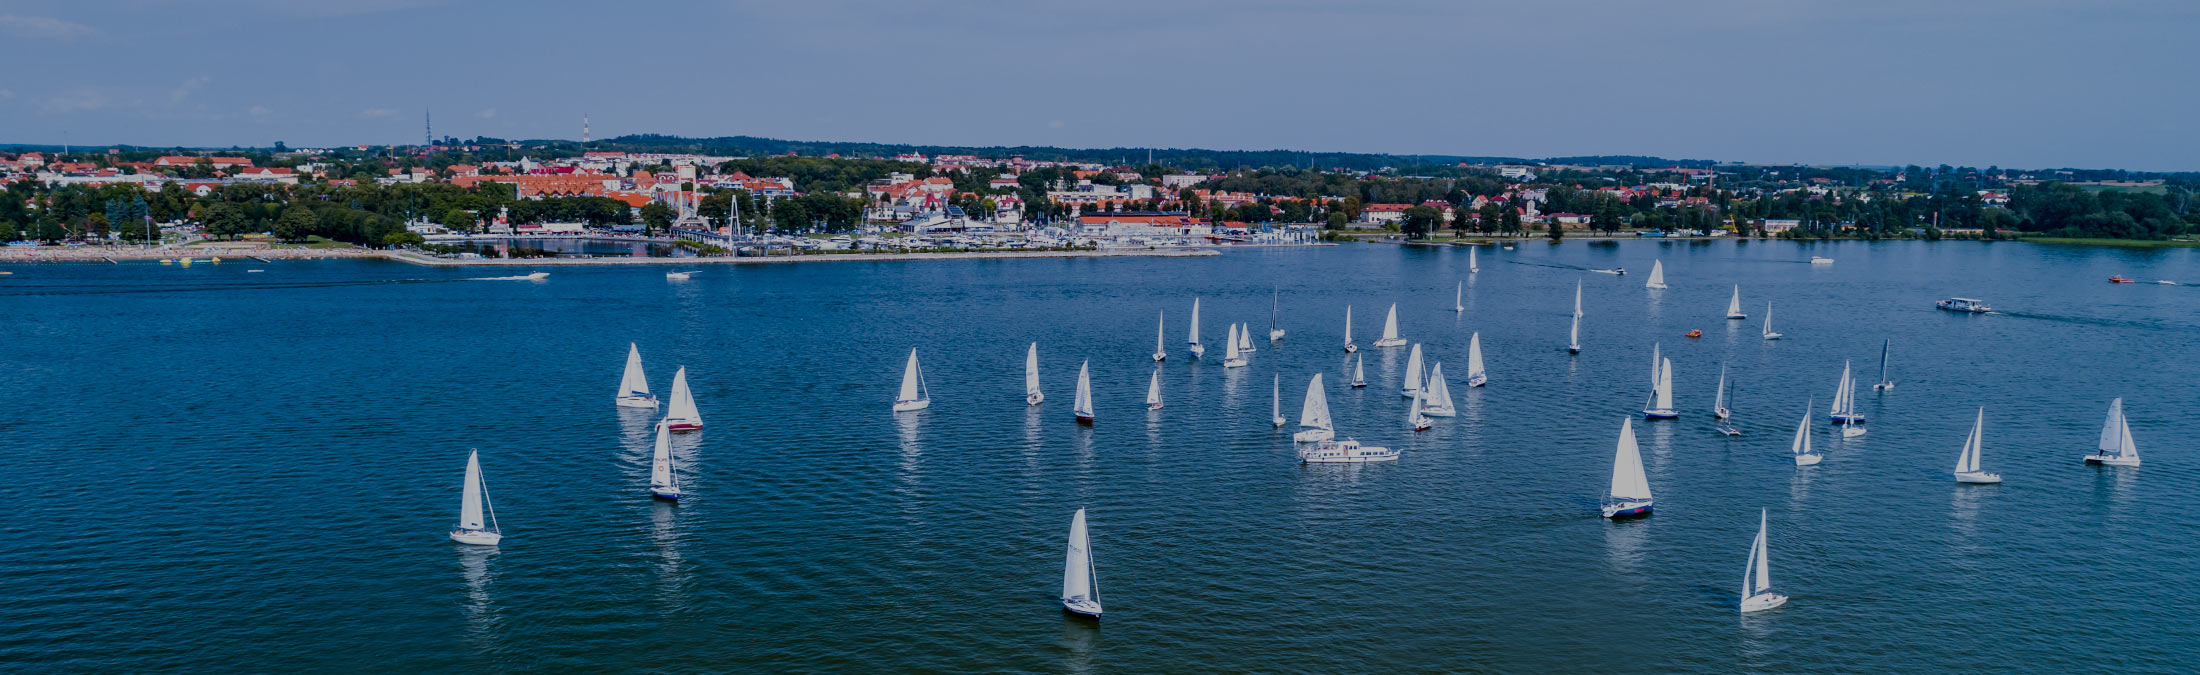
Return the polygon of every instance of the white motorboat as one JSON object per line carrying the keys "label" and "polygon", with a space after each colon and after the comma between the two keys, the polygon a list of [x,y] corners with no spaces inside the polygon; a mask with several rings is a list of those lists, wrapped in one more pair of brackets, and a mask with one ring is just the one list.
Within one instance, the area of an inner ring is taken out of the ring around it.
{"label": "white motorboat", "polygon": [[1673,419],[1680,415],[1673,405],[1672,366],[1669,359],[1662,359],[1659,379],[1643,412],[1646,419]]}
{"label": "white motorboat", "polygon": [[1746,319],[1746,315],[1742,312],[1739,298],[1738,283],[1733,287],[1733,295],[1731,296],[1729,306],[1725,317],[1730,320],[1737,320]]}
{"label": "white motorboat", "polygon": [[684,366],[677,369],[670,394],[670,402],[663,422],[674,432],[696,431],[702,428],[703,424],[685,374]]}
{"label": "white motorboat", "polygon": [[1664,280],[1664,276],[1662,268],[1662,260],[1655,261],[1651,272],[1646,282],[1645,287],[1649,289],[1660,290],[1668,288]]}
{"label": "white motorboat", "polygon": [[1815,256],[1810,257],[1810,264],[1817,265],[1830,265],[1834,263],[1834,259],[1825,257]]}
{"label": "white motorboat", "polygon": [[670,450],[670,427],[661,420],[656,426],[649,492],[654,498],[678,502],[683,496],[672,461]]}
{"label": "white motorboat", "polygon": [[1322,441],[1306,447],[1298,452],[1301,463],[1342,463],[1346,464],[1396,461],[1399,457],[1399,451],[1384,447],[1374,446],[1364,446],[1352,439]]}
{"label": "white motorboat", "polygon": [[1350,388],[1364,388],[1368,385],[1364,375],[1364,355],[1357,356],[1352,378],[1350,382]]}
{"label": "white motorboat", "polygon": [[1983,410],[1981,406],[1973,428],[1967,438],[1954,470],[1954,478],[1958,483],[1975,484],[1997,484],[2002,482],[2001,475],[1983,471],[1981,460],[1983,440]]}
{"label": "white motorboat", "polygon": [[682,281],[689,280],[695,271],[670,271],[666,273],[667,280],[678,281]]}
{"label": "white motorboat", "polygon": [[1089,367],[1089,359],[1081,364],[1073,405],[1073,412],[1078,423],[1090,426],[1094,421],[1094,414]]}
{"label": "white motorboat", "polygon": [[1854,401],[1854,383],[1850,363],[1845,360],[1843,372],[1833,399],[1832,408],[1829,412],[1829,420],[1834,424],[1852,424],[1864,422],[1866,417],[1856,409]]}
{"label": "white motorboat", "polygon": [[1943,310],[1965,313],[1981,314],[1990,312],[1991,308],[1984,301],[1976,299],[1951,297],[1936,302],[1936,307]]}
{"label": "white motorboat", "polygon": [[1152,359],[1157,362],[1165,361],[1167,354],[1164,346],[1165,324],[1165,312],[1161,312],[1157,320],[1157,336],[1156,349],[1152,355]]}
{"label": "white motorboat", "polygon": [[1405,346],[1408,342],[1399,336],[1399,332],[1397,312],[1397,307],[1394,302],[1390,307],[1386,319],[1382,337],[1373,343],[1375,347],[1394,347]]}
{"label": "white motorboat", "polygon": [[897,396],[892,408],[895,413],[915,411],[928,408],[930,401],[927,387],[924,382],[916,351],[912,349],[906,362]]}
{"label": "white motorboat", "polygon": [[660,404],[657,398],[650,393],[637,347],[634,343],[630,343],[630,349],[615,402],[618,407],[626,407],[656,409]]}
{"label": "white motorboat", "polygon": [[1624,419],[1617,445],[1610,485],[1601,505],[1602,517],[1615,518],[1647,515],[1652,512],[1654,503],[1632,426],[1632,418]]}
{"label": "white motorboat", "polygon": [[1293,435],[1294,442],[1305,443],[1333,440],[1334,429],[1323,386],[1323,375],[1317,372],[1310,381],[1302,403],[1302,409],[1299,425],[1303,429]]}
{"label": "white motorboat", "polygon": [[1457,415],[1456,408],[1441,369],[1441,362],[1437,362],[1429,371],[1424,381],[1422,391],[1417,395],[1420,402],[1418,406],[1424,414],[1434,417],[1453,417]]}
{"label": "white motorboat", "polygon": [[1879,382],[1873,385],[1874,391],[1890,391],[1895,388],[1895,384],[1888,376],[1889,352],[1891,348],[1891,338],[1883,342],[1881,365],[1881,377]]}
{"label": "white motorboat", "polygon": [[[478,459],[478,451],[472,451],[469,456],[463,483],[461,511],[458,525],[448,534],[451,540],[463,544],[489,546],[497,546],[502,538],[500,529],[497,525]],[[487,523],[483,522],[486,507]]]}
{"label": "white motorboat", "polygon": [[1044,401],[1044,393],[1040,390],[1039,381],[1038,355],[1036,342],[1032,342],[1028,348],[1024,366],[1025,373],[1024,377],[1027,405],[1035,406]]}
{"label": "white motorboat", "polygon": [[1811,410],[1814,406],[1814,401],[1806,405],[1806,413],[1800,423],[1791,443],[1791,453],[1796,466],[1807,466],[1819,464],[1823,460],[1823,455],[1813,450],[1810,432]]}
{"label": "white motorboat", "polygon": [[1230,324],[1226,341],[1226,352],[1223,364],[1226,368],[1242,367],[1248,365],[1249,361],[1244,357],[1239,346],[1239,337],[1236,324]]}
{"label": "white motorboat", "polygon": [[1344,351],[1348,353],[1356,352],[1358,349],[1352,338],[1352,321],[1351,317],[1352,311],[1351,306],[1347,306],[1344,334]]}
{"label": "white motorboat", "polygon": [[1280,401],[1280,373],[1273,376],[1272,389],[1272,428],[1283,428],[1288,421],[1281,412]]}
{"label": "white motorboat", "polygon": [[1156,411],[1163,408],[1163,403],[1159,378],[1159,371],[1157,368],[1152,374],[1146,399],[1147,410]]}
{"label": "white motorboat", "polygon": [[1205,349],[1200,340],[1200,299],[1195,297],[1194,306],[1192,310],[1189,327],[1188,350],[1195,359],[1203,356]]}
{"label": "white motorboat", "polygon": [[1772,304],[1768,301],[1762,328],[1762,338],[1765,340],[1777,340],[1783,337],[1782,333],[1774,332],[1771,328]]}
{"label": "white motorboat", "polygon": [[1423,387],[1423,381],[1425,370],[1421,345],[1413,344],[1406,367],[1405,378],[1400,394],[1405,397],[1411,397],[1417,394]]}
{"label": "white motorboat", "polygon": [[1095,619],[1101,618],[1102,608],[1097,589],[1097,577],[1089,542],[1085,509],[1080,508],[1074,513],[1069,535],[1061,595],[1061,604],[1065,612],[1075,615]]}
{"label": "white motorboat", "polygon": [[2089,464],[2136,467],[2140,465],[2140,458],[2119,397],[2113,400],[2099,438],[2097,452],[2086,456],[2083,460]]}
{"label": "white motorboat", "polygon": [[1483,355],[1479,339],[1479,332],[1471,334],[1468,355],[1468,368],[1466,384],[1471,388],[1484,386],[1489,379],[1485,370]]}
{"label": "white motorboat", "polygon": [[1745,566],[1745,573],[1741,591],[1740,612],[1744,614],[1772,609],[1783,605],[1789,597],[1769,590],[1772,585],[1769,571],[1767,510],[1760,510],[1760,529],[1753,542],[1748,562]]}

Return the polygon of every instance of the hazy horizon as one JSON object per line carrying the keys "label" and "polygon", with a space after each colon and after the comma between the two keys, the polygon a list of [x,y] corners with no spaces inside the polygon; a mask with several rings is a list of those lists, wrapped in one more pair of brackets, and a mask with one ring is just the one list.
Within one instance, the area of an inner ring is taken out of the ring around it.
{"label": "hazy horizon", "polygon": [[217,147],[419,143],[423,111],[433,111],[435,136],[579,139],[585,113],[596,139],[639,133],[926,145],[1181,148],[1520,157],[1636,155],[1772,164],[2197,170],[2200,139],[2183,121],[2200,111],[2200,95],[2178,86],[2181,65],[2200,61],[2200,47],[2182,38],[2200,24],[2200,5],[2119,0],[2070,7],[2048,2],[1846,3],[1716,0],[1685,6],[1609,3],[1382,2],[1358,5],[1233,0],[1185,6],[1152,1],[921,7],[904,3],[852,2],[810,8],[746,2],[690,2],[636,10],[570,2],[464,4],[429,0],[376,0],[296,7],[270,0],[191,3],[136,1],[97,6],[25,0],[0,11],[0,32],[31,57],[0,89],[0,115],[9,143]]}

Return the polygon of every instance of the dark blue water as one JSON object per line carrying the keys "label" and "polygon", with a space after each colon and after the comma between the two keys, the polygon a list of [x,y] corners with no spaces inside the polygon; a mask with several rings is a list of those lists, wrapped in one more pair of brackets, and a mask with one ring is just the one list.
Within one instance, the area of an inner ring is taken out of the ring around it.
{"label": "dark blue water", "polygon": [[[1727,671],[2174,671],[2194,663],[2193,436],[2200,287],[2105,284],[2108,275],[2200,281],[2194,252],[1948,243],[1572,243],[1483,250],[1480,275],[1465,276],[1465,251],[1372,245],[1231,252],[1217,258],[773,264],[707,267],[689,283],[669,283],[657,268],[559,268],[543,283],[459,279],[512,273],[348,261],[205,265],[16,266],[0,285],[0,433],[0,663],[47,670],[528,670]],[[692,500],[673,507],[645,498],[649,416],[610,404],[627,342],[639,342],[655,388],[686,365],[708,427],[675,443]],[[1366,350],[1369,389],[1343,389],[1342,314],[1353,304],[1363,347],[1395,301],[1407,336],[1447,363],[1461,415],[1410,435],[1398,390],[1406,350]],[[1675,362],[1680,421],[1636,424],[1659,510],[1649,519],[1614,524],[1596,517],[1620,422],[1642,408],[1653,341]],[[1396,465],[1302,467],[1268,419],[1271,376],[1282,374],[1289,416],[1313,372],[1327,372],[1340,434],[1405,449]],[[1858,395],[1872,432],[1845,443],[1817,424],[1826,462],[1800,471],[1787,459],[1788,437],[1809,398],[1822,414],[1846,358],[1871,381],[1882,339],[1894,339],[1894,393]],[[1183,320],[1197,294],[1211,344],[1236,320],[1265,329],[1272,287],[1280,290],[1287,338],[1233,371],[1185,358]],[[1107,617],[1099,627],[1064,619],[1054,604],[1070,512],[1087,506]],[[448,543],[466,454],[478,447],[506,542],[488,551]],[[1792,602],[1766,615],[1736,616],[1737,591],[1759,508],[1770,509],[1773,577]],[[2112,397],[2124,396],[2146,466],[2107,470],[2080,465]],[[1958,487],[1949,475],[1977,405],[1986,407],[1985,463],[2006,485]],[[887,410],[909,348],[923,355],[934,407],[899,420]],[[1165,411],[1142,410],[1156,312],[1170,315]],[[1729,363],[1742,438],[1716,436],[1706,415],[1720,364]],[[1091,359],[1100,421],[1088,430],[1071,423],[1070,388],[1082,359]],[[1022,350],[1039,341],[1049,401],[1034,410],[1021,403]],[[1493,381],[1484,390],[1463,387],[1465,345],[1480,330]],[[1575,281],[1586,283],[1585,353],[1563,351]],[[2006,314],[1964,317],[1931,308],[1945,295],[1985,298]],[[1757,319],[1770,299],[1786,341],[1761,342]],[[1641,287],[1654,257],[1665,262],[1670,291]],[[1751,320],[1720,319],[1735,282]],[[1627,266],[1625,278],[1568,268]],[[1463,278],[1468,312],[1448,311]]]}

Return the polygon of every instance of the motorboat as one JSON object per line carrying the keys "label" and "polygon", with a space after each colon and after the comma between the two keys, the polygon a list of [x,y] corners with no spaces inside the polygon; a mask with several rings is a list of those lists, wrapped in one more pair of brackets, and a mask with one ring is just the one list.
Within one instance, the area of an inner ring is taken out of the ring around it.
{"label": "motorboat", "polygon": [[1299,451],[1299,457],[1302,463],[1344,463],[1349,464],[1397,461],[1401,452],[1390,448],[1375,446],[1364,446],[1352,439],[1321,441]]}
{"label": "motorboat", "polygon": [[1699,329],[1695,329],[1683,334],[1684,337],[1691,338],[1698,338],[1702,337],[1703,332]]}
{"label": "motorboat", "polygon": [[1936,307],[1943,310],[1967,313],[1986,313],[1992,310],[1984,301],[1975,299],[1951,297],[1936,302]]}

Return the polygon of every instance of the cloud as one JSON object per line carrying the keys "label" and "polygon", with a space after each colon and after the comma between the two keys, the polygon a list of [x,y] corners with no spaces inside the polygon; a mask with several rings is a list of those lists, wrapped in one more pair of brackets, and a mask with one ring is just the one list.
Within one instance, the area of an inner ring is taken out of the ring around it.
{"label": "cloud", "polygon": [[0,32],[23,38],[47,38],[66,40],[97,35],[100,31],[87,25],[50,17],[29,17],[13,15],[0,15]]}
{"label": "cloud", "polygon": [[96,90],[85,88],[80,88],[61,93],[49,98],[43,103],[42,108],[47,114],[65,114],[83,111],[95,110],[106,106],[110,102],[106,94]]}
{"label": "cloud", "polygon": [[255,118],[268,116],[272,111],[267,107],[259,105],[254,105],[249,108],[248,113]]}
{"label": "cloud", "polygon": [[492,119],[496,117],[497,113],[497,109],[493,107],[482,110],[476,114],[477,116],[483,119]]}
{"label": "cloud", "polygon": [[212,76],[197,76],[185,80],[169,94],[171,103],[180,103],[190,96],[192,92],[203,87],[212,81]]}
{"label": "cloud", "polygon": [[11,89],[0,89],[0,100],[12,99],[16,94]]}
{"label": "cloud", "polygon": [[395,117],[397,113],[394,109],[384,108],[369,108],[359,112],[359,117],[370,119],[378,119]]}

